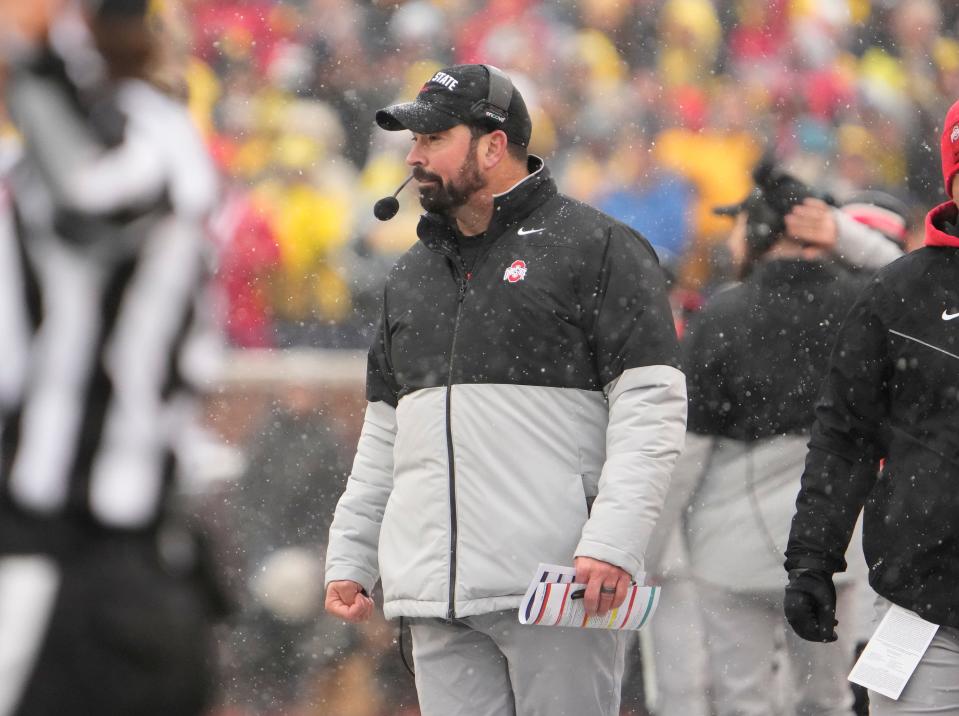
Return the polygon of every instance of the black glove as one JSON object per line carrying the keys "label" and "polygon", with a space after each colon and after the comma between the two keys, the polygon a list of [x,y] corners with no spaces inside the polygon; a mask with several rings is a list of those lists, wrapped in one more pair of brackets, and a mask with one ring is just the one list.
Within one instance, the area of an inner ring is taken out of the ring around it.
{"label": "black glove", "polygon": [[836,604],[836,593],[831,574],[825,571],[813,569],[794,569],[789,572],[789,581],[785,589],[784,610],[786,618],[795,633],[805,640],[816,642],[832,642],[838,638],[834,628],[838,623],[835,618]]}

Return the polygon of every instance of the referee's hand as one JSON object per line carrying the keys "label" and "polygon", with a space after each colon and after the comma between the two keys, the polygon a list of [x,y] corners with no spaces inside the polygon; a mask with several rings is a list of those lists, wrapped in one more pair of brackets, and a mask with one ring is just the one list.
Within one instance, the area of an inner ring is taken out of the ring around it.
{"label": "referee's hand", "polygon": [[374,604],[361,585],[349,580],[331,581],[327,588],[325,607],[327,612],[348,622],[355,623],[366,621],[372,615]]}
{"label": "referee's hand", "polygon": [[612,564],[587,557],[577,557],[573,560],[576,571],[576,583],[587,584],[584,596],[584,606],[589,616],[602,615],[619,606],[624,602],[631,579],[630,575],[622,569]]}

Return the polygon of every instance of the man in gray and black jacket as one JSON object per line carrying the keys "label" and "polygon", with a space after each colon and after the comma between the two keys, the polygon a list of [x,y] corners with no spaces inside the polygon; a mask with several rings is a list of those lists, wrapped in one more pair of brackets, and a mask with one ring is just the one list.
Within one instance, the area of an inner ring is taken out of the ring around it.
{"label": "man in gray and black jacket", "polygon": [[380,331],[370,352],[367,388],[369,403],[351,478],[336,511],[327,559],[327,609],[351,621],[367,618],[373,606],[367,595],[381,577],[386,617],[411,617],[418,690],[423,714],[616,714],[625,648],[622,635],[599,630],[540,629],[518,625],[516,609],[538,563],[575,564],[590,613],[603,613],[622,604],[630,580],[644,578],[644,551],[683,441],[686,414],[685,385],[661,270],[643,237],[603,214],[560,194],[541,159],[526,154],[532,126],[523,99],[502,71],[483,65],[465,65],[435,73],[413,102],[389,107],[376,114],[381,128],[413,132],[408,157],[424,208],[416,245],[399,260],[388,278]]}

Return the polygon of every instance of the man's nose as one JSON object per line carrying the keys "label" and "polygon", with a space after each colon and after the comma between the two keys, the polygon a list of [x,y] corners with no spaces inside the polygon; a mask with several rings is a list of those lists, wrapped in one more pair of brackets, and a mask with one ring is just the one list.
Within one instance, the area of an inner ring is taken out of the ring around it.
{"label": "man's nose", "polygon": [[425,163],[418,144],[414,142],[405,159],[407,165],[412,166],[423,166]]}

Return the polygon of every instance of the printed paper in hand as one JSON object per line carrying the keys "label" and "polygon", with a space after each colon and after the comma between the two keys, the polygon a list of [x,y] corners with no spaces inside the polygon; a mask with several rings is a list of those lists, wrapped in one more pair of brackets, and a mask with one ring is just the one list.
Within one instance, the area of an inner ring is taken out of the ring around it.
{"label": "printed paper in hand", "polygon": [[589,617],[586,613],[582,598],[572,598],[587,585],[575,582],[575,568],[544,564],[540,564],[527,590],[519,611],[519,620],[521,624],[552,626],[596,628],[618,630],[639,630],[650,621],[658,604],[661,588],[653,586],[630,585],[625,600],[621,606],[602,615]]}
{"label": "printed paper in hand", "polygon": [[936,633],[938,625],[926,621],[909,610],[893,605],[885,615],[854,666],[848,680],[896,700],[900,695]]}

